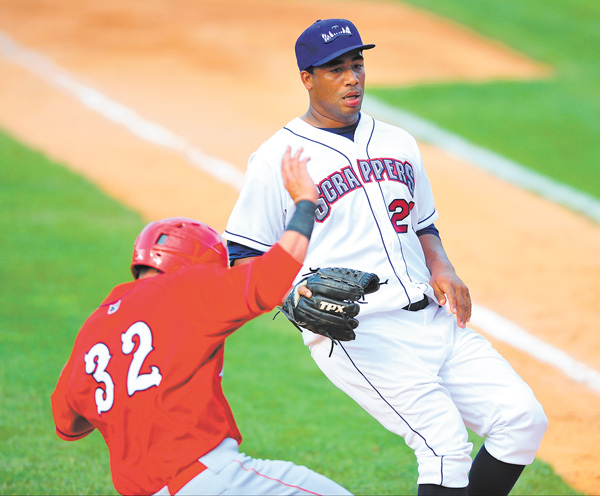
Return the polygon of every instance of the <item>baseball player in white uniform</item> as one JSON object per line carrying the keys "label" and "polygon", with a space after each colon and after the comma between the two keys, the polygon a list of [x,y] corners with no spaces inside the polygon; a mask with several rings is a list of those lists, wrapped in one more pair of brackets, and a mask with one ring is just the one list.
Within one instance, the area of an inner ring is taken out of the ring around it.
{"label": "baseball player in white uniform", "polygon": [[[388,429],[402,437],[414,451],[418,462],[418,494],[508,494],[525,466],[532,462],[547,427],[547,417],[532,391],[485,338],[466,326],[472,309],[469,293],[447,258],[434,223],[438,214],[416,140],[405,131],[377,120],[361,112],[365,78],[363,52],[375,46],[363,43],[354,24],[344,19],[317,20],[298,37],[295,49],[301,79],[309,95],[309,110],[273,135],[250,158],[244,186],[224,232],[233,265],[266,252],[279,239],[296,208],[283,184],[279,164],[288,145],[309,155],[308,170],[318,189],[316,221],[308,253],[296,282],[312,268],[341,266],[376,273],[385,284],[361,306],[355,340],[333,345],[330,339],[304,329],[302,336],[318,366],[336,386],[346,393]],[[467,427],[485,438],[485,443],[472,463]]]}

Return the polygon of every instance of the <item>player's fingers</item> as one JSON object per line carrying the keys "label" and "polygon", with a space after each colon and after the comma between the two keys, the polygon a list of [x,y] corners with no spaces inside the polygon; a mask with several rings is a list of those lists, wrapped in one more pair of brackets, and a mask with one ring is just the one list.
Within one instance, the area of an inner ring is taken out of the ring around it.
{"label": "player's fingers", "polygon": [[294,160],[298,161],[299,160],[301,155],[303,151],[303,149],[301,146],[295,153],[293,157],[294,159]]}
{"label": "player's fingers", "polygon": [[292,156],[290,146],[288,146],[285,153],[284,158],[287,162],[287,170],[290,176],[297,176],[303,172],[306,168],[306,164],[310,158],[307,157],[301,160],[300,158],[304,148],[300,147]]}
{"label": "player's fingers", "polygon": [[447,300],[446,299],[444,291],[441,290],[438,285],[432,282],[431,284],[434,291],[434,294],[438,302],[441,306],[445,305]]}
{"label": "player's fingers", "polygon": [[291,146],[288,145],[286,148],[284,155],[284,160],[288,163],[290,162],[291,158]]}
{"label": "player's fingers", "polygon": [[296,170],[298,174],[301,174],[308,178],[309,177],[308,172],[307,165],[308,161],[309,163],[310,157],[306,157],[300,160],[301,153],[303,152],[303,148],[298,149],[298,157],[296,160]]}
{"label": "player's fingers", "polygon": [[298,289],[298,293],[302,296],[304,296],[308,298],[312,297],[312,293],[310,289],[309,289],[305,286],[300,286]]}
{"label": "player's fingers", "polygon": [[453,312],[456,316],[459,327],[464,328],[470,317],[470,299],[468,293],[468,289],[464,286],[460,286],[454,290],[454,300],[453,305],[454,309]]}
{"label": "player's fingers", "polygon": [[286,189],[296,204],[302,200],[308,200],[312,202],[316,202],[318,198],[318,194],[317,189],[307,169],[307,163],[311,158],[307,157],[300,159],[303,152],[303,148],[299,148],[292,156],[291,147],[287,146],[286,150],[282,159],[282,167],[281,169],[283,182]]}
{"label": "player's fingers", "polygon": [[457,319],[459,326],[464,328],[470,320],[472,308],[471,300],[468,288],[463,287],[457,299]]}
{"label": "player's fingers", "polygon": [[282,176],[284,181],[284,185],[289,185],[294,182],[297,181],[299,173],[298,170],[298,153],[301,153],[302,149],[298,150],[292,157],[291,146],[287,146],[287,147],[282,160]]}
{"label": "player's fingers", "polygon": [[301,169],[300,164],[300,157],[303,150],[302,148],[298,148],[291,158],[290,165],[290,171],[296,178],[300,173]]}
{"label": "player's fingers", "polygon": [[454,314],[458,316],[457,311],[457,302],[456,295],[453,290],[454,289],[449,289],[451,290],[447,291],[446,296],[448,300],[448,307],[450,311]]}
{"label": "player's fingers", "polygon": [[[456,291],[456,288],[453,284],[446,283],[440,284],[439,288],[444,294],[447,301],[447,305],[450,312],[456,316],[459,327],[465,327],[464,323],[462,320],[462,315],[459,310],[458,299]],[[440,299],[438,297],[438,302]],[[439,304],[443,305],[442,303]]]}

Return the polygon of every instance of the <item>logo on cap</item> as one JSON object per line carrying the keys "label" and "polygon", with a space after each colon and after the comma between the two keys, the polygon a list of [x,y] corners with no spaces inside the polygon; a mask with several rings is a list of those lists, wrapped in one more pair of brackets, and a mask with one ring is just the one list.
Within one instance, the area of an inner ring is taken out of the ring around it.
{"label": "logo on cap", "polygon": [[363,43],[356,27],[352,22],[345,19],[328,19],[326,20],[317,20],[300,35],[295,44],[295,50],[298,67],[302,71],[312,66],[317,67],[353,50],[368,50],[376,45]]}
{"label": "logo on cap", "polygon": [[337,38],[341,36],[353,36],[349,26],[343,27],[337,26],[339,25],[334,25],[328,33],[322,33],[321,35],[325,43],[329,43],[333,41]]}

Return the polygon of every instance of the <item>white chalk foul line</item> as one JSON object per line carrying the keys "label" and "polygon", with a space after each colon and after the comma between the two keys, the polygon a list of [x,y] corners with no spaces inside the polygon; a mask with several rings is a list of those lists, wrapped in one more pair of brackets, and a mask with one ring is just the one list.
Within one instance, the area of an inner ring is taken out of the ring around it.
{"label": "white chalk foul line", "polygon": [[146,141],[170,150],[184,157],[190,164],[217,179],[239,190],[243,181],[243,172],[228,162],[215,157],[211,157],[159,124],[147,120],[138,115],[135,111],[112,100],[93,88],[79,82],[74,76],[58,66],[54,62],[40,54],[22,47],[4,34],[0,32],[0,53],[7,59],[31,72],[52,85],[80,100],[85,106],[99,113],[111,121],[121,125],[140,138]]}
{"label": "white chalk foul line", "polygon": [[557,367],[575,381],[585,384],[596,392],[600,394],[600,373],[592,368],[576,360],[566,353],[550,345],[531,335],[521,328],[510,321],[481,306],[473,305],[471,324],[480,328],[487,334],[499,340],[503,341],[543,362]]}
{"label": "white chalk foul line", "polygon": [[[161,125],[144,119],[132,110],[110,99],[96,90],[77,81],[75,77],[41,54],[22,47],[0,31],[0,54],[12,62],[26,69],[62,91],[75,97],[87,107],[97,112],[113,122],[118,123],[143,140],[173,151],[185,157],[194,167],[239,190],[243,181],[243,173],[228,162],[207,155]],[[554,366],[576,381],[583,382],[600,394],[600,374],[561,351],[539,340],[509,321],[482,307],[475,306],[472,322],[485,332],[533,356],[539,360]],[[485,161],[497,156],[488,151],[471,145],[460,137],[452,135],[417,117],[388,107],[369,96],[368,102],[369,112],[407,129],[419,137],[450,151],[456,149],[455,153],[470,162]],[[468,151],[475,149],[479,151],[470,158]],[[530,179],[535,182],[535,176]]]}
{"label": "white chalk foul line", "polygon": [[416,138],[434,145],[508,182],[539,195],[555,203],[561,204],[590,218],[600,224],[600,202],[594,197],[527,168],[518,163],[482,147],[472,144],[463,138],[409,112],[388,106],[372,95],[368,95],[364,104],[365,111],[409,131]]}

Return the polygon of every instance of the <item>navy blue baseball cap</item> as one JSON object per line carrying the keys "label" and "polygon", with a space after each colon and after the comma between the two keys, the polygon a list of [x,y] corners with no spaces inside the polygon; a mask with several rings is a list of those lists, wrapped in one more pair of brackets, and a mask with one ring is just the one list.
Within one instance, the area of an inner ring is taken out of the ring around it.
{"label": "navy blue baseball cap", "polygon": [[320,66],[350,51],[357,49],[369,49],[374,48],[375,44],[364,44],[355,25],[350,21],[343,19],[328,19],[324,20],[318,20],[305,30],[296,41],[295,50],[298,66],[301,72],[311,66]]}

